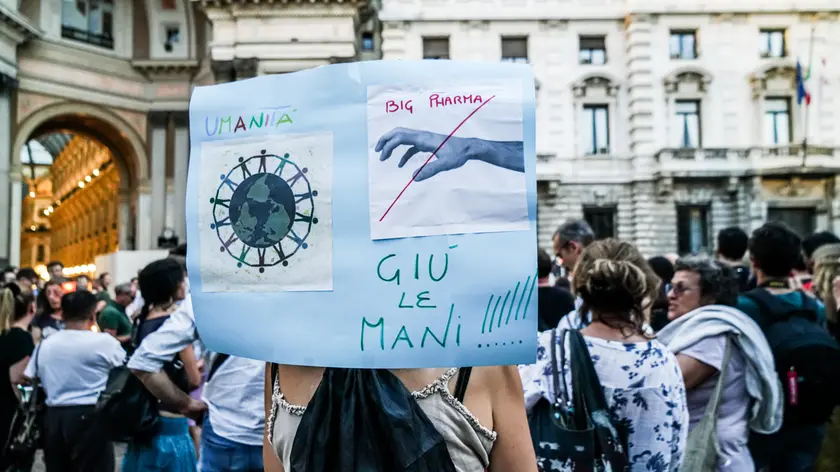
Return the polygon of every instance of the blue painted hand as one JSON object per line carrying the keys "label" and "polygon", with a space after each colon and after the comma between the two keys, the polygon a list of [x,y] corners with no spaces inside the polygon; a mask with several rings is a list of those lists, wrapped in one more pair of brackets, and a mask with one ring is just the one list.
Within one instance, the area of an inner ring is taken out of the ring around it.
{"label": "blue painted hand", "polygon": [[401,158],[398,167],[402,168],[415,155],[422,152],[433,154],[435,159],[430,159],[418,169],[413,179],[418,182],[426,180],[442,172],[460,168],[469,161],[475,159],[513,171],[524,172],[524,162],[523,145],[522,141],[512,142],[491,141],[475,138],[462,138],[435,133],[398,127],[381,136],[375,148],[375,152],[380,152],[380,162],[389,159],[396,148],[402,145],[410,146]]}

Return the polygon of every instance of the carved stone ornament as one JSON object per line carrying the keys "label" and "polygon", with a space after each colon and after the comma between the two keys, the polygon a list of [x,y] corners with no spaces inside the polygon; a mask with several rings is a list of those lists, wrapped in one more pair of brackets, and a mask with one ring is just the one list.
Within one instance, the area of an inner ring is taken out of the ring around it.
{"label": "carved stone ornament", "polygon": [[706,93],[711,82],[711,76],[697,71],[684,71],[668,75],[664,80],[665,89],[667,93],[674,93],[678,92],[680,84],[696,84],[697,90],[702,93]]}
{"label": "carved stone ornament", "polygon": [[789,182],[782,186],[777,189],[777,194],[784,197],[792,198],[796,198],[805,196],[810,193],[809,189],[803,184],[799,178],[793,177]]}
{"label": "carved stone ornament", "polygon": [[795,86],[795,78],[796,74],[795,67],[787,64],[783,64],[767,68],[763,71],[757,72],[750,77],[750,83],[753,90],[754,97],[758,97],[768,91],[768,82],[782,80],[789,82],[786,88],[793,89]]}
{"label": "carved stone ornament", "polygon": [[568,21],[555,19],[551,19],[547,20],[539,20],[539,27],[540,31],[547,32],[557,32],[566,30],[568,26]]}
{"label": "carved stone ornament", "polygon": [[489,28],[489,21],[481,20],[467,20],[465,21],[461,21],[461,29],[464,31],[474,30],[487,31]]}
{"label": "carved stone ornament", "polygon": [[674,189],[674,183],[672,177],[662,177],[656,181],[655,188],[656,195],[661,198],[666,197],[673,195]]}
{"label": "carved stone ornament", "polygon": [[609,79],[602,76],[593,76],[577,82],[573,85],[573,90],[575,97],[580,98],[587,96],[587,89],[592,88],[601,88],[605,89],[608,96],[613,97],[618,93],[619,86]]}

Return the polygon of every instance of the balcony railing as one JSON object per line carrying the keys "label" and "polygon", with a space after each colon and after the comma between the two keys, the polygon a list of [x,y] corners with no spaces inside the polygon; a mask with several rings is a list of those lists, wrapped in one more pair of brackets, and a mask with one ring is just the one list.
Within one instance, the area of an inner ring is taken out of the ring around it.
{"label": "balcony railing", "polygon": [[723,173],[746,173],[751,171],[781,169],[796,167],[840,169],[840,148],[820,146],[807,146],[807,156],[801,143],[779,146],[742,148],[669,148],[661,150],[656,156],[660,171],[667,173],[705,175]]}
{"label": "balcony railing", "polygon": [[62,25],[62,37],[73,40],[86,43],[105,48],[113,49],[114,45],[114,40],[112,36],[92,33],[88,31],[81,30],[68,26]]}

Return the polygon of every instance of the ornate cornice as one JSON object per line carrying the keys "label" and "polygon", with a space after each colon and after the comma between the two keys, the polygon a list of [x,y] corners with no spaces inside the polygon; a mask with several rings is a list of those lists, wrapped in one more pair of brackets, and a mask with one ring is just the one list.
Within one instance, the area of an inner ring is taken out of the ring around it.
{"label": "ornate cornice", "polygon": [[0,23],[9,27],[20,36],[18,44],[22,43],[29,39],[37,38],[42,36],[43,32],[30,24],[26,18],[22,16],[16,11],[12,10],[0,3]]}
{"label": "ornate cornice", "polygon": [[132,60],[132,66],[139,71],[149,76],[164,76],[168,77],[179,76],[187,76],[191,77],[198,71],[199,65],[199,60]]}
{"label": "ornate cornice", "polygon": [[17,89],[19,84],[17,79],[1,72],[0,73],[0,92],[7,90],[12,90]]}

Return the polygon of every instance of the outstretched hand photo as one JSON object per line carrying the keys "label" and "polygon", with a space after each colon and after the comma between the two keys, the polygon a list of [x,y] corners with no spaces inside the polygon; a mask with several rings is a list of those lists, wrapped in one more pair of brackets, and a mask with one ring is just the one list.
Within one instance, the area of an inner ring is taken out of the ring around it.
{"label": "outstretched hand photo", "polygon": [[460,168],[470,160],[476,160],[516,172],[524,172],[523,141],[494,141],[475,138],[464,138],[445,135],[431,132],[398,127],[381,136],[375,148],[380,154],[379,161],[387,161],[399,146],[406,145],[410,146],[401,157],[397,167],[402,168],[415,155],[423,152],[433,154],[432,158],[419,167],[413,178],[417,183],[426,180],[440,173]]}

